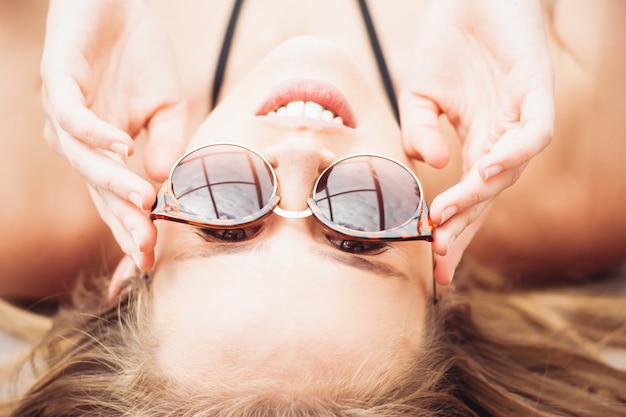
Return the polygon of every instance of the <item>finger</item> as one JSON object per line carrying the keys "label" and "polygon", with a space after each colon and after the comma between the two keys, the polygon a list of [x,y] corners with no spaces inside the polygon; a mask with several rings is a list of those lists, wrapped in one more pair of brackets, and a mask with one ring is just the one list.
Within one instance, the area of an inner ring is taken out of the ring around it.
{"label": "finger", "polygon": [[403,89],[400,95],[399,103],[403,142],[405,151],[408,156],[425,162],[436,168],[442,168],[448,163],[450,155],[449,147],[440,129],[439,120],[440,111],[435,103],[427,98]]}
{"label": "finger", "polygon": [[160,110],[151,118],[147,127],[148,141],[145,152],[144,163],[146,171],[151,178],[157,181],[164,181],[168,177],[170,169],[182,153],[185,145],[185,129],[187,114],[186,104],[182,101],[177,104]]}
{"label": "finger", "polygon": [[[461,233],[452,245],[445,255],[434,254],[435,267],[434,272],[434,279],[439,285],[446,286],[452,282],[456,269],[460,262],[466,249],[480,227],[485,216],[484,216],[478,221],[474,222]],[[435,239],[437,239],[437,234],[440,230],[436,230],[435,235]]]}
{"label": "finger", "polygon": [[101,217],[109,227],[118,243],[124,252],[134,260],[138,267],[144,270],[150,269],[153,265],[157,231],[147,212],[143,211],[112,193],[89,186],[89,191]]}
{"label": "finger", "polygon": [[524,167],[517,169],[513,169],[505,171],[501,174],[487,180],[482,179],[478,174],[475,168],[468,173],[463,180],[446,190],[435,198],[431,203],[430,210],[431,219],[435,225],[440,225],[448,221],[459,213],[463,212],[469,208],[492,199],[515,182],[519,178],[520,174]]}
{"label": "finger", "polygon": [[120,261],[112,275],[109,284],[107,294],[107,300],[112,303],[116,297],[120,295],[125,281],[136,274],[136,265],[132,257],[124,256]]}
{"label": "finger", "polygon": [[478,170],[481,176],[486,179],[509,169],[514,169],[527,163],[549,145],[553,136],[554,112],[551,95],[540,92],[536,92],[525,99],[520,118],[519,127],[506,130],[500,139],[495,142],[493,146],[487,154],[480,159],[478,166]]}
{"label": "finger", "polygon": [[121,160],[115,160],[109,155],[93,150],[83,143],[74,139],[69,139],[64,141],[63,149],[64,155],[76,171],[83,176],[90,185],[101,190],[106,190],[115,194],[120,198],[131,202],[141,210],[147,210],[151,208],[155,199],[155,191],[151,184],[126,167]]}
{"label": "finger", "polygon": [[482,221],[489,206],[493,200],[487,200],[473,206],[459,213],[443,224],[437,227],[432,246],[433,252],[441,256],[448,255],[456,243],[460,236],[464,234],[466,230],[472,227],[476,227]]}
{"label": "finger", "polygon": [[447,286],[451,284],[457,267],[463,255],[458,252],[456,257],[451,256],[453,255],[443,256],[434,253],[434,262],[435,266],[434,271],[434,279],[436,283],[442,286]]}
{"label": "finger", "polygon": [[55,77],[46,84],[42,92],[44,107],[51,122],[57,131],[64,131],[88,144],[92,147],[112,151],[124,156],[132,155],[134,148],[134,143],[131,137],[125,132],[100,119],[84,105],[85,98],[80,88],[74,79],[69,76],[65,75]]}

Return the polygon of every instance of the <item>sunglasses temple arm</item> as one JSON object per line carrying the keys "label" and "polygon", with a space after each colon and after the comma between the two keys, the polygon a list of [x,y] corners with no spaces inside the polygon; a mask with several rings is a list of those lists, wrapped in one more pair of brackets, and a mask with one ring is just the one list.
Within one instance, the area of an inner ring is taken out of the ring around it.
{"label": "sunglasses temple arm", "polygon": [[422,208],[420,216],[418,222],[418,226],[420,237],[426,240],[431,241],[433,240],[433,226],[432,221],[430,217],[428,203],[424,200],[422,200]]}
{"label": "sunglasses temple arm", "polygon": [[[433,241],[433,228],[432,221],[430,218],[428,205],[425,200],[422,200],[422,208],[418,226],[419,228],[420,235],[428,241]],[[434,275],[435,260],[434,253],[431,249],[431,262],[433,273],[433,304],[437,306],[439,299],[437,291],[437,284]]]}

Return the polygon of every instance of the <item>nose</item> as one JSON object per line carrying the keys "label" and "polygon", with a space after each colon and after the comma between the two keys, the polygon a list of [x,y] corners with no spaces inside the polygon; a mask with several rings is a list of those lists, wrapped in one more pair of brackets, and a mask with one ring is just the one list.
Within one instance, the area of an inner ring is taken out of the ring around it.
{"label": "nose", "polygon": [[306,199],[310,197],[315,182],[324,169],[337,159],[335,154],[311,138],[295,137],[268,147],[265,151],[265,156],[275,170],[278,182],[281,199],[279,206],[285,210],[297,211],[306,209]]}

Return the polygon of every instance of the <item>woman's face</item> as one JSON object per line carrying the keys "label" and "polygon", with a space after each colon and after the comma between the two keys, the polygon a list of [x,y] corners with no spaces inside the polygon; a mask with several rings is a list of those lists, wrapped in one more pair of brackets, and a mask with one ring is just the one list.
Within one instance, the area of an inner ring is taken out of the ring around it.
{"label": "woman's face", "polygon": [[[154,272],[154,331],[159,341],[157,359],[172,375],[198,385],[238,378],[245,380],[258,378],[291,388],[306,387],[320,378],[353,379],[385,373],[391,359],[402,360],[419,349],[425,313],[433,297],[431,245],[423,241],[388,244],[383,250],[361,253],[348,252],[312,218],[290,219],[270,214],[255,237],[239,242],[221,241],[190,225],[158,220],[157,265]],[[400,134],[385,98],[368,83],[345,54],[325,41],[312,38],[296,38],[278,47],[232,92],[206,120],[189,143],[189,149],[211,143],[232,142],[249,146],[265,156],[275,169],[279,185],[280,207],[286,210],[304,210],[316,179],[325,167],[339,157],[357,153],[378,153],[411,165],[402,152]],[[266,115],[289,102],[310,101],[306,115],[294,116],[299,104],[287,105],[287,115]],[[321,120],[321,107],[343,117],[343,122]]]}

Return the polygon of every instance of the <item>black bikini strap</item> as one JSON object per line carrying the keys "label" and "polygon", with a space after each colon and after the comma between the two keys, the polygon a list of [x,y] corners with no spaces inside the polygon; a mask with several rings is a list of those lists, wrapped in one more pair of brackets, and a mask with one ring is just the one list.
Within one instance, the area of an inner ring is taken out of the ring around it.
{"label": "black bikini strap", "polygon": [[[359,5],[379,71],[387,95],[395,117],[399,124],[399,112],[395,93],[384,55],[380,46],[374,25],[365,0],[358,0]],[[235,0],[234,4],[223,41],[214,76],[210,107],[211,111],[216,105],[222,85],[225,71],[238,17],[244,0]]]}
{"label": "black bikini strap", "polygon": [[213,86],[210,105],[210,110],[214,109],[216,105],[222,85],[227,62],[237,21],[243,0],[235,0],[235,1],[224,37],[222,46],[217,64],[214,75]]}
{"label": "black bikini strap", "polygon": [[369,12],[366,0],[358,0],[361,11],[366,27],[368,35],[383,83],[395,117],[398,123],[400,122],[397,100],[391,79],[381,46],[380,46],[374,25]]}

